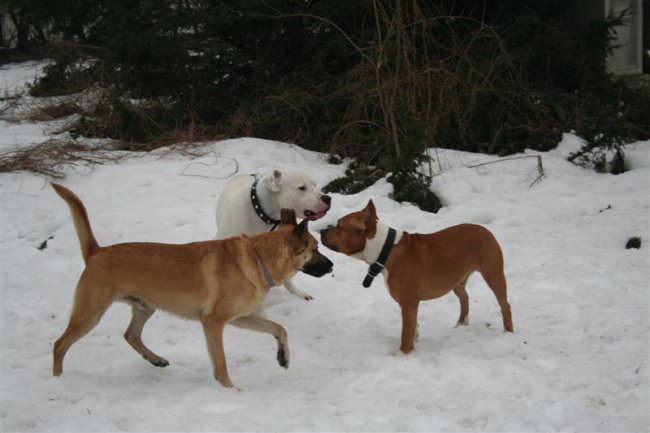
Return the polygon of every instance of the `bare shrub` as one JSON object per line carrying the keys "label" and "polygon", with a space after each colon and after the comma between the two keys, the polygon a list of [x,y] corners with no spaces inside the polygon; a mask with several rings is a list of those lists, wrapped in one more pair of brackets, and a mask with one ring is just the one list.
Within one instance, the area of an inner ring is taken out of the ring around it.
{"label": "bare shrub", "polygon": [[29,114],[28,119],[34,121],[48,121],[63,118],[75,114],[79,114],[81,111],[81,107],[77,104],[73,102],[60,102],[62,103],[51,104],[35,109]]}
{"label": "bare shrub", "polygon": [[93,165],[121,159],[124,155],[113,152],[104,152],[96,150],[90,151],[85,147],[75,142],[54,140],[50,140],[33,146],[11,150],[0,154],[0,172],[15,172],[26,171],[41,174],[56,179],[62,179],[65,175],[62,167],[71,165],[76,166],[89,164]]}

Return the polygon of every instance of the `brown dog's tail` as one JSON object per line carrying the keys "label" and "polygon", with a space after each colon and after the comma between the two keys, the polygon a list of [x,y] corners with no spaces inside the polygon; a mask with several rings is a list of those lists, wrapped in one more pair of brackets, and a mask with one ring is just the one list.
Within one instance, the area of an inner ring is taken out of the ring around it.
{"label": "brown dog's tail", "polygon": [[89,258],[99,247],[91,228],[85,207],[81,201],[72,191],[65,187],[55,183],[50,183],[58,195],[65,200],[69,207],[77,235],[79,239],[81,249],[84,262],[87,262]]}

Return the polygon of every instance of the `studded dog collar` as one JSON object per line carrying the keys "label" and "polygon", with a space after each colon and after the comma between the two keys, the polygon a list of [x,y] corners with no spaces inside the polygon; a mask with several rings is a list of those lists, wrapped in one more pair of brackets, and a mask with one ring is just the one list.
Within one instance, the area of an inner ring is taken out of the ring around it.
{"label": "studded dog collar", "polygon": [[281,221],[274,219],[267,214],[263,209],[258,197],[257,192],[257,186],[259,181],[259,177],[255,175],[255,179],[251,187],[251,193],[250,191],[251,199],[251,203],[256,214],[261,220],[267,224],[272,226],[270,230],[271,232],[279,225]]}

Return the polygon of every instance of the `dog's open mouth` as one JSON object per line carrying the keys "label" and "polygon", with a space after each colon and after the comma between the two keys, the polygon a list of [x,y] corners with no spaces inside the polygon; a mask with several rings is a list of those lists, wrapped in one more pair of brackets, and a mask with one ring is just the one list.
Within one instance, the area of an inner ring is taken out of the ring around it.
{"label": "dog's open mouth", "polygon": [[309,210],[305,210],[304,212],[305,218],[311,221],[315,221],[325,216],[326,212],[327,211],[317,212],[319,213]]}

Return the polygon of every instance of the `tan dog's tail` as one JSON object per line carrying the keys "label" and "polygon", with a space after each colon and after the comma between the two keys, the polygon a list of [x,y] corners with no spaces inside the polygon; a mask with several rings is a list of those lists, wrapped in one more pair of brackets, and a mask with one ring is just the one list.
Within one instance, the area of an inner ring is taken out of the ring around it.
{"label": "tan dog's tail", "polygon": [[81,249],[84,262],[87,262],[89,258],[99,247],[91,228],[85,207],[81,201],[72,191],[65,187],[55,183],[50,183],[58,195],[65,200],[69,207],[77,235],[79,239]]}

